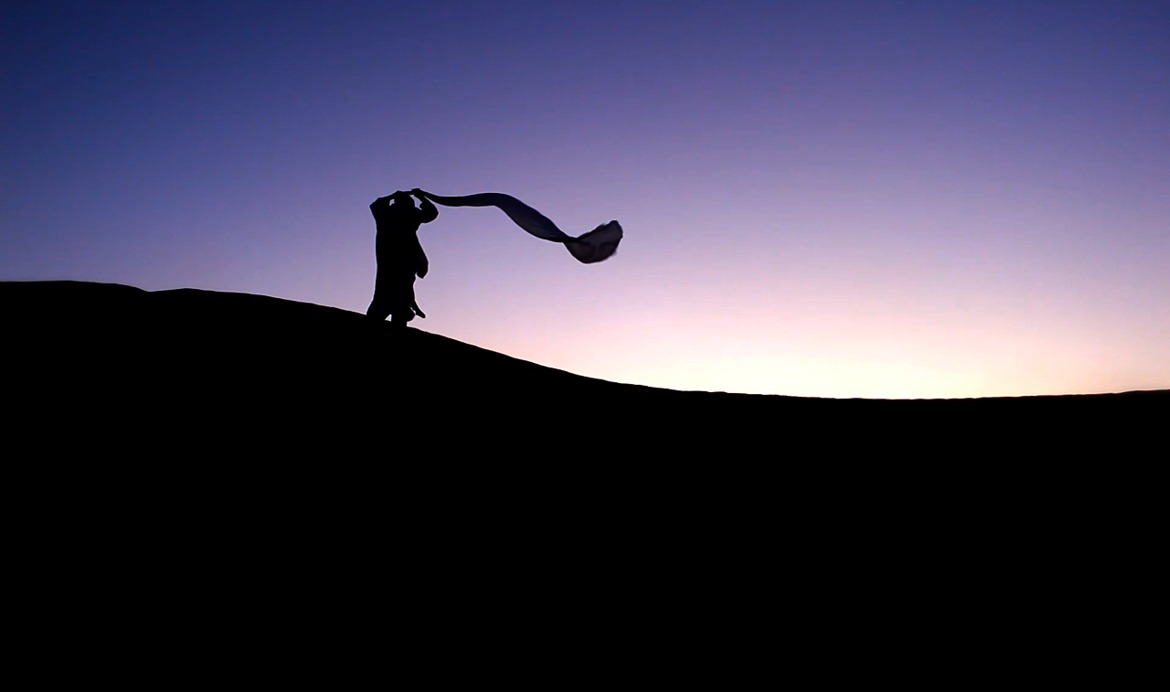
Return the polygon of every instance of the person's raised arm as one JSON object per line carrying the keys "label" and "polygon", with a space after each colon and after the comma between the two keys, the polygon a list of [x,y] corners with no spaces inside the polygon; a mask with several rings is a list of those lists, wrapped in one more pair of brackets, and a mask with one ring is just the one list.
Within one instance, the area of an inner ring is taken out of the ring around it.
{"label": "person's raised arm", "polygon": [[425,192],[418,188],[414,188],[411,193],[420,200],[421,222],[426,223],[434,220],[438,215],[437,209],[427,196]]}

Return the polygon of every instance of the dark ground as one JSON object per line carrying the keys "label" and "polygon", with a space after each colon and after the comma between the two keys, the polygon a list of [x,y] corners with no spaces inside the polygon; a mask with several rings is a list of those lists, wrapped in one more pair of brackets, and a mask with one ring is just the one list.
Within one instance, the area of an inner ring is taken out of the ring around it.
{"label": "dark ground", "polygon": [[[561,455],[653,459],[680,454],[725,461],[806,459],[936,450],[940,458],[962,452],[967,445],[1036,452],[1081,436],[1125,438],[1170,409],[1170,390],[1094,395],[938,400],[848,400],[676,391],[606,382],[532,364],[412,328],[400,333],[353,312],[261,296],[183,289],[150,293],[128,286],[74,282],[0,283],[8,368],[18,396],[15,415],[33,425],[44,416],[92,431],[91,443],[113,444],[129,452],[160,432],[189,439],[195,447],[232,439],[232,448],[326,454],[369,443],[428,455],[443,451],[479,456],[497,453],[552,461]],[[77,444],[78,438],[54,435],[56,444]]]}
{"label": "dark ground", "polygon": [[[40,609],[22,637],[103,642],[115,627],[135,629],[135,659],[172,660],[176,642],[221,664],[232,650],[287,671],[301,668],[280,652],[345,650],[356,657],[390,641],[367,631],[409,633],[407,651],[441,672],[455,663],[441,658],[455,635],[491,652],[509,627],[526,630],[524,647],[554,661],[565,645],[591,657],[598,644],[645,655],[648,648],[773,660],[775,649],[831,673],[858,666],[871,671],[906,657],[945,664],[953,651],[1037,650],[1030,633],[1045,627],[1045,642],[1080,641],[1085,627],[1114,631],[1108,613],[1138,609],[1153,570],[1160,467],[1170,391],[1075,396],[923,401],[835,400],[670,391],[604,382],[552,370],[413,329],[398,333],[357,313],[266,297],[184,289],[154,293],[115,284],[0,282],[3,316],[5,469],[10,523],[9,592]],[[915,632],[911,651],[880,655],[906,632]],[[99,673],[111,659],[95,654],[86,671]],[[481,676],[496,660],[486,654],[473,665]],[[690,670],[690,662],[662,660],[673,670]],[[709,672],[725,682],[732,663]]]}

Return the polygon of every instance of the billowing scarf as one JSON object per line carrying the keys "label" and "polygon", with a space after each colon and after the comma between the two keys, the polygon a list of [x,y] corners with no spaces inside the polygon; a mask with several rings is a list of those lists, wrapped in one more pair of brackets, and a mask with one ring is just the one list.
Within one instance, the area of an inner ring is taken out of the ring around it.
{"label": "billowing scarf", "polygon": [[515,198],[501,193],[482,193],[463,196],[440,196],[424,191],[425,197],[440,205],[455,207],[468,206],[473,207],[496,206],[521,228],[536,237],[555,242],[563,243],[571,254],[582,263],[593,263],[602,261],[614,254],[623,236],[622,228],[616,220],[611,220],[580,236],[574,237],[563,232],[549,219],[538,211]]}

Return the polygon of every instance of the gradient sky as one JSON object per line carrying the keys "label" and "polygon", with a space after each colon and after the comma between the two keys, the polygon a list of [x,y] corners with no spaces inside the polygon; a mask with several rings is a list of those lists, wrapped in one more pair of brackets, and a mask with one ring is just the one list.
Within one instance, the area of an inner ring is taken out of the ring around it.
{"label": "gradient sky", "polygon": [[367,205],[376,197],[416,186],[449,196],[496,190],[520,197],[575,235],[617,218],[627,232],[617,256],[599,265],[578,265],[561,246],[529,237],[494,209],[446,209],[420,232],[432,270],[415,288],[428,317],[413,326],[542,364],[609,380],[675,388],[833,397],[947,397],[1104,392],[1170,387],[1170,4],[1164,0],[762,1],[421,2],[73,1],[7,2],[0,24],[3,100],[0,206],[0,280],[74,279],[128,284],[151,290],[185,287],[264,294],[363,312],[375,281],[374,224]]}

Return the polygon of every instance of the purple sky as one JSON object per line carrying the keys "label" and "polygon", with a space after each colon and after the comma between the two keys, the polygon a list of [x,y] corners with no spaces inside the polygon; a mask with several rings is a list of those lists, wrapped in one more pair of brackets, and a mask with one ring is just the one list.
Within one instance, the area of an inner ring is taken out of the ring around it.
{"label": "purple sky", "polygon": [[367,205],[377,196],[416,186],[449,196],[496,190],[521,198],[576,235],[614,218],[627,230],[619,254],[599,265],[579,265],[560,246],[529,237],[493,209],[445,209],[422,232],[432,271],[415,289],[428,318],[412,325],[535,362],[605,379],[666,387],[834,397],[950,397],[1098,392],[1170,387],[1170,4],[1163,0],[691,2],[247,2],[44,2],[8,2],[0,26],[3,146],[0,203],[0,280],[74,279],[128,284],[151,290],[185,287],[259,293],[364,312],[374,281],[374,224]]}

